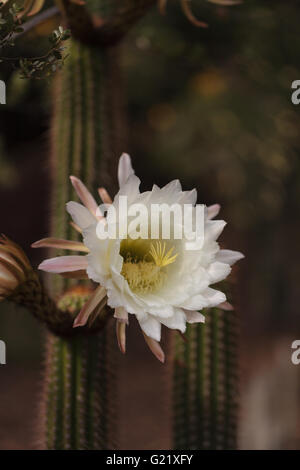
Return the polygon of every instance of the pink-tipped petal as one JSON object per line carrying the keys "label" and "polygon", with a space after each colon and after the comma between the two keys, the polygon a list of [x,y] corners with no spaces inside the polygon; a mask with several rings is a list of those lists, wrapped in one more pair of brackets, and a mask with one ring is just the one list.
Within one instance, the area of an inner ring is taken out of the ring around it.
{"label": "pink-tipped petal", "polygon": [[128,324],[128,314],[127,310],[123,307],[117,307],[114,312],[114,318],[115,318],[120,321],[125,323]]}
{"label": "pink-tipped petal", "polygon": [[58,274],[68,272],[78,271],[83,270],[87,270],[88,264],[86,256],[62,256],[60,257],[52,258],[44,261],[40,264],[38,268],[44,271],[51,273],[56,273]]}
{"label": "pink-tipped petal", "polygon": [[186,317],[186,321],[189,323],[205,323],[205,316],[201,313],[197,311],[184,309],[184,310]]}
{"label": "pink-tipped petal", "polygon": [[74,327],[84,326],[87,322],[89,318],[89,317],[93,311],[98,305],[106,295],[106,291],[104,287],[100,286],[91,294],[91,295],[89,299],[83,307],[77,317],[75,318],[73,326]]}
{"label": "pink-tipped petal", "polygon": [[218,204],[215,204],[208,207],[207,208],[207,215],[209,219],[211,219],[217,216],[221,208],[222,207]]}
{"label": "pink-tipped petal", "polygon": [[90,327],[101,313],[104,307],[106,306],[107,302],[107,297],[105,296],[100,302],[90,315],[88,319],[87,325]]}
{"label": "pink-tipped petal", "polygon": [[99,189],[98,187],[98,192],[101,199],[104,204],[112,204],[112,199],[111,197],[105,188],[101,187]]}
{"label": "pink-tipped petal", "polygon": [[151,351],[160,362],[164,363],[165,361],[165,355],[160,345],[157,341],[153,339],[148,336],[143,332],[143,335],[148,346]]}
{"label": "pink-tipped petal", "polygon": [[217,306],[219,308],[225,311],[233,311],[234,309],[233,305],[231,304],[227,301],[223,302]]}
{"label": "pink-tipped petal", "polygon": [[120,187],[125,184],[129,177],[134,174],[134,171],[131,164],[131,160],[130,156],[126,153],[123,153],[120,158],[118,168],[118,177],[119,185]]}
{"label": "pink-tipped petal", "polygon": [[116,333],[118,344],[120,350],[124,355],[126,352],[126,323],[118,320],[116,322]]}
{"label": "pink-tipped petal", "polygon": [[92,214],[96,215],[97,210],[98,206],[94,198],[88,190],[81,180],[74,176],[70,176],[71,181],[74,188],[78,196],[87,209],[89,209]]}
{"label": "pink-tipped petal", "polygon": [[81,242],[77,242],[73,241],[54,238],[45,238],[34,242],[31,246],[34,248],[41,248],[45,247],[49,248],[66,249],[77,251],[82,251],[88,253],[89,249]]}
{"label": "pink-tipped petal", "polygon": [[70,224],[73,228],[74,229],[79,233],[82,233],[82,230],[75,222],[71,221],[69,222]]}

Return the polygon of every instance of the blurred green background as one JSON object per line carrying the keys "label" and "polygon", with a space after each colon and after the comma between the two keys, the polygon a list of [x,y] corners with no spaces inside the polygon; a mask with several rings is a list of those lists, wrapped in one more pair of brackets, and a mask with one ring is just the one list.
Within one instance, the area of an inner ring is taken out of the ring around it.
{"label": "blurred green background", "polygon": [[[228,222],[222,240],[224,246],[242,251],[247,257],[235,270],[234,299],[241,318],[241,448],[300,448],[300,406],[299,367],[292,365],[290,360],[292,340],[300,338],[298,299],[300,275],[299,245],[300,233],[299,213],[300,197],[300,108],[291,104],[291,82],[300,78],[300,4],[296,0],[274,1],[245,0],[243,4],[231,7],[222,7],[198,0],[192,2],[194,13],[210,25],[207,29],[196,28],[184,17],[177,2],[173,0],[168,3],[166,16],[161,16],[155,8],[131,32],[124,45],[123,65],[126,87],[130,141],[129,149],[137,174],[142,177],[143,189],[179,178],[185,189],[198,188],[198,202],[209,204],[219,202],[222,206],[221,217]],[[5,64],[0,65],[0,79],[5,80],[8,88],[7,105],[0,107],[0,202],[1,230],[24,247],[36,265],[42,255],[29,248],[31,242],[46,235],[49,211],[49,126],[51,115],[52,81],[32,82],[20,80],[17,73]],[[0,448],[27,448],[32,446],[29,425],[34,413],[34,400],[39,372],[43,337],[41,329],[28,314],[3,303],[0,307],[0,338],[7,342],[8,365],[0,368]],[[45,31],[41,30],[22,38],[17,45],[17,53],[27,55],[38,53],[45,45],[43,38]],[[7,409],[13,410],[19,387],[24,389],[24,403],[13,416],[5,414]]]}

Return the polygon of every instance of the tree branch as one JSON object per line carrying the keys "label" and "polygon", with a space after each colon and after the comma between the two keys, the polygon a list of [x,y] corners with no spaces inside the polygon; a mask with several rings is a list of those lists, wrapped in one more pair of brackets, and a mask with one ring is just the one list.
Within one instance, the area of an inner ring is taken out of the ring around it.
{"label": "tree branch", "polygon": [[38,14],[31,19],[22,24],[23,32],[18,33],[13,36],[13,40],[25,34],[29,31],[33,30],[35,27],[39,26],[50,19],[51,18],[57,17],[57,18],[61,17],[61,14],[58,8],[59,7],[54,6]]}

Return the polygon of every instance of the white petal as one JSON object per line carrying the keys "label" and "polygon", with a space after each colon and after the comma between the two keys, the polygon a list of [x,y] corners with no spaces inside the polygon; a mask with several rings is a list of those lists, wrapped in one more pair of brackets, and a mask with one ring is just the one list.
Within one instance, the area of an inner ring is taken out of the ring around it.
{"label": "white petal", "polygon": [[218,215],[219,212],[221,207],[219,204],[213,204],[215,205],[208,206],[207,209],[207,215],[209,219],[211,219]]}
{"label": "white petal", "polygon": [[66,204],[66,208],[68,212],[71,216],[75,223],[77,225],[82,229],[84,229],[98,221],[95,218],[87,208],[77,202],[71,201]]}
{"label": "white petal", "polygon": [[117,210],[118,204],[119,196],[127,196],[127,200],[128,206],[132,203],[136,203],[135,202],[138,197],[140,193],[139,191],[139,187],[141,182],[139,178],[136,175],[132,174],[121,187],[114,200],[113,203]]}
{"label": "white petal", "polygon": [[188,310],[184,309],[184,311],[186,315],[186,321],[189,323],[205,323],[205,316],[201,313],[197,311],[192,310]]}
{"label": "white petal", "polygon": [[131,164],[131,159],[129,155],[125,153],[123,153],[120,158],[119,160],[118,171],[118,177],[119,185],[120,187],[124,185],[130,176],[134,174],[134,171]]}
{"label": "white petal", "polygon": [[201,310],[204,308],[213,307],[218,305],[226,300],[226,296],[222,292],[215,290],[211,288],[206,288],[203,292],[192,297],[183,303],[180,307],[191,310]]}
{"label": "white petal", "polygon": [[222,220],[220,220],[214,221],[210,220],[206,222],[205,227],[205,232],[204,237],[205,235],[205,240],[216,240],[222,232],[226,224],[226,222]]}
{"label": "white petal", "polygon": [[98,207],[97,203],[92,195],[81,180],[74,176],[70,176],[71,181],[74,188],[78,196],[84,205],[92,214],[96,215]]}
{"label": "white petal", "polygon": [[177,201],[181,204],[192,204],[193,206],[196,204],[197,198],[197,191],[198,190],[194,189],[190,191],[184,191],[179,201]]}
{"label": "white petal", "polygon": [[[149,304],[149,308],[148,313],[154,316],[158,316],[164,318],[171,317],[174,313],[174,308],[171,304],[161,305],[161,301],[160,300],[159,305],[153,303]],[[152,296],[148,296],[146,302],[149,303],[149,299]]]}
{"label": "white petal", "polygon": [[237,251],[227,250],[221,250],[217,253],[216,258],[216,260],[220,261],[220,262],[229,264],[230,266],[232,265],[239,260],[244,258],[244,255],[241,253]]}
{"label": "white petal", "polygon": [[151,338],[159,342],[161,338],[161,323],[153,317],[149,315],[143,319],[139,319],[139,323],[144,333]]}
{"label": "white petal", "polygon": [[52,273],[57,273],[57,274],[61,273],[77,271],[82,270],[86,270],[88,265],[86,256],[62,256],[60,257],[52,258],[44,261],[40,264],[38,268],[44,271]]}
{"label": "white petal", "polygon": [[210,278],[210,284],[212,284],[220,281],[224,279],[230,274],[231,270],[229,264],[227,264],[216,261],[211,264],[210,265],[207,272]]}
{"label": "white petal", "polygon": [[177,178],[176,180],[173,180],[167,184],[163,187],[161,189],[162,194],[165,195],[175,193],[181,193],[182,189],[182,187],[180,182]]}
{"label": "white petal", "polygon": [[172,317],[165,318],[161,318],[159,319],[161,323],[168,327],[168,328],[178,330],[184,333],[186,329],[186,316],[183,310],[178,308],[174,309],[174,313]]}
{"label": "white petal", "polygon": [[220,291],[211,288],[207,288],[203,293],[203,297],[204,295],[206,299],[209,307],[213,307],[217,306],[221,303],[226,301],[226,297],[225,294]]}
{"label": "white petal", "polygon": [[128,314],[127,310],[123,307],[117,307],[114,312],[114,318],[118,319],[118,320],[123,322],[128,323]]}

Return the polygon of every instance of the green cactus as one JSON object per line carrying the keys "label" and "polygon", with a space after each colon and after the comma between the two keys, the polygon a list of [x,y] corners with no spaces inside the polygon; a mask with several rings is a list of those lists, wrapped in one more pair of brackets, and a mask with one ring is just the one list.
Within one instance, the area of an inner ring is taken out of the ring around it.
{"label": "green cactus", "polygon": [[[116,104],[119,94],[119,88],[114,95],[113,85],[118,78],[117,48],[95,49],[73,41],[69,49],[69,58],[56,86],[55,94],[58,98],[55,106],[52,135],[52,174],[54,186],[52,205],[52,236],[71,239],[78,236],[71,226],[65,208],[66,201],[76,198],[69,181],[69,176],[73,174],[79,177],[95,190],[100,182],[112,187],[113,183],[109,176],[109,171],[115,167],[120,151],[119,145],[122,133],[120,122],[120,101]],[[113,335],[109,322],[97,335],[78,335],[70,338],[48,335],[45,380],[46,385],[43,395],[43,435],[41,441],[47,449],[103,449],[115,447],[116,429],[112,430],[115,402],[115,388],[110,386],[116,373],[115,349],[109,345]],[[52,295],[60,293],[70,286],[72,281],[56,276],[51,287]]]}
{"label": "green cactus", "polygon": [[117,448],[117,438],[115,422],[116,404],[113,382],[116,371],[113,350],[109,342],[112,335],[105,334],[107,330],[102,335],[78,336],[68,339],[53,335],[48,335],[42,406],[41,410],[42,434],[40,441],[42,448],[53,449],[107,449]]}
{"label": "green cactus", "polygon": [[[126,148],[126,136],[123,112],[122,88],[119,67],[119,46],[112,36],[110,43],[101,46],[86,44],[73,39],[69,48],[69,57],[54,90],[55,98],[54,116],[52,126],[52,176],[53,186],[51,231],[53,236],[70,239],[78,237],[71,226],[65,208],[66,201],[76,198],[68,177],[73,174],[80,178],[91,188],[96,191],[99,184],[115,189],[115,184],[110,175],[115,174],[118,157]],[[114,336],[109,321],[98,334],[66,337],[48,334],[46,359],[45,382],[43,396],[41,438],[42,446],[51,449],[98,449],[117,448],[117,430],[114,417],[117,400],[114,383],[117,372],[116,348],[110,344]],[[101,13],[109,25],[113,23],[112,35],[119,39],[126,31],[133,21],[143,14],[145,10],[153,1],[135,1],[129,1],[121,7],[113,1],[87,2],[89,13]],[[72,285],[72,281],[60,278],[56,276],[48,287],[53,295],[57,295]],[[79,18],[67,12],[72,27],[72,18]],[[76,38],[77,23],[73,32]]]}
{"label": "green cactus", "polygon": [[174,387],[173,411],[174,421],[173,433],[174,439],[174,448],[179,449],[235,449],[237,445],[237,415],[238,379],[237,372],[238,368],[237,353],[238,327],[237,314],[234,310],[225,312],[216,308],[206,311],[206,324],[189,325],[186,334],[186,342],[180,337],[176,337],[176,348],[173,379]]}

